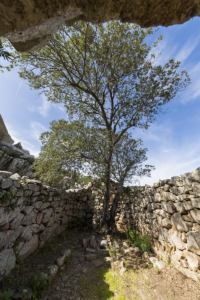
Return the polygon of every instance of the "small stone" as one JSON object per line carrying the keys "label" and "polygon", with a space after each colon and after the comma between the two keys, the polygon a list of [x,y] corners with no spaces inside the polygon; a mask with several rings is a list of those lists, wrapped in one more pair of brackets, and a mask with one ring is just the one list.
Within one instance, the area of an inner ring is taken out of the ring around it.
{"label": "small stone", "polygon": [[92,254],[96,253],[96,250],[91,248],[86,248],[86,253],[94,253]]}
{"label": "small stone", "polygon": [[104,260],[106,262],[111,262],[115,259],[112,257],[105,257]]}
{"label": "small stone", "polygon": [[28,288],[24,289],[18,293],[12,298],[15,300],[30,299],[32,298],[32,293],[33,293],[31,288],[27,287]]}
{"label": "small stone", "polygon": [[100,243],[100,249],[106,249],[106,248],[108,245],[108,241],[106,240],[101,240]]}
{"label": "small stone", "polygon": [[130,253],[130,249],[124,249],[124,254],[126,254]]}
{"label": "small stone", "polygon": [[97,247],[97,243],[94,235],[92,236],[91,237],[90,242],[90,246],[94,249],[98,248]]}
{"label": "small stone", "polygon": [[158,267],[159,269],[159,270],[164,268],[165,266],[166,265],[162,262],[157,260],[153,265],[155,267],[153,268]]}
{"label": "small stone", "polygon": [[99,259],[95,259],[97,260],[92,261],[92,266],[95,267],[101,267],[99,266],[103,265],[103,261]]}
{"label": "small stone", "polygon": [[56,265],[50,265],[52,266],[48,266],[49,276],[50,279],[53,279],[56,275],[58,271],[58,266]]}
{"label": "small stone", "polygon": [[144,252],[142,256],[142,259],[147,260],[149,260],[149,256],[147,252]]}
{"label": "small stone", "polygon": [[88,239],[83,239],[83,244],[84,248],[87,248],[88,244]]}
{"label": "small stone", "polygon": [[86,255],[85,256],[86,260],[89,261],[95,260],[97,258],[96,254],[88,254]]}
{"label": "small stone", "polygon": [[127,269],[124,267],[122,267],[119,272],[120,275],[123,276]]}
{"label": "small stone", "polygon": [[129,248],[129,246],[127,242],[125,241],[123,244],[124,249],[125,248]]}

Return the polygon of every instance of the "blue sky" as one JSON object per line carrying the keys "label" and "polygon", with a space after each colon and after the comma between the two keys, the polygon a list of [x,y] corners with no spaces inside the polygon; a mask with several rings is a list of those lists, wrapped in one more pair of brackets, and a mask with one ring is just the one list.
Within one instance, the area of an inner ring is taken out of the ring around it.
{"label": "blue sky", "polygon": [[[184,91],[178,94],[178,96],[165,106],[165,113],[158,116],[157,120],[149,129],[147,134],[138,129],[133,131],[133,137],[142,139],[145,147],[149,149],[147,154],[148,158],[147,163],[155,166],[156,170],[152,172],[151,178],[144,178],[140,179],[140,184],[152,184],[160,179],[165,179],[185,173],[193,170],[200,166],[200,35],[199,31],[200,23],[200,18],[197,17],[184,24],[167,27],[159,27],[159,31],[148,42],[155,40],[158,35],[163,34],[163,39],[159,44],[156,51],[161,54],[157,62],[163,65],[172,57],[182,62],[180,70],[187,70],[191,79],[191,85]],[[10,72],[0,73],[0,85],[1,89],[0,104],[0,112],[11,135],[15,142],[21,141],[23,147],[29,150],[33,155],[37,156],[40,150],[41,145],[39,139],[40,133],[48,130],[50,122],[55,119],[67,118],[65,110],[63,106],[59,104],[52,104],[45,99],[44,96],[40,96],[37,91],[31,90],[25,80],[22,80],[19,76],[16,68]],[[0,64],[4,62],[0,59]]]}

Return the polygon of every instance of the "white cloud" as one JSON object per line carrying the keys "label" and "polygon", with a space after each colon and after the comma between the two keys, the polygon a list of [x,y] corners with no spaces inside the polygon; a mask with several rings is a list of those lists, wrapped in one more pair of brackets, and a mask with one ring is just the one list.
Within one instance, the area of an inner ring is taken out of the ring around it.
{"label": "white cloud", "polygon": [[32,138],[39,141],[39,138],[41,133],[47,130],[47,128],[38,122],[33,122],[35,121],[31,122],[30,126],[31,128],[31,134]]}
{"label": "white cloud", "polygon": [[38,106],[29,107],[28,110],[31,111],[36,111],[40,114],[45,117],[47,117],[49,111],[51,107],[51,103],[48,101],[44,95],[42,95],[42,104]]}
{"label": "white cloud", "polygon": [[31,155],[33,155],[37,157],[39,153],[39,147],[37,147],[31,143],[27,141],[24,137],[26,136],[26,131],[19,131],[19,132],[13,129],[13,128],[10,124],[6,123],[6,127],[7,127],[9,133],[14,141],[14,143],[18,143],[19,142],[21,143],[23,148],[28,150],[29,151]]}
{"label": "white cloud", "polygon": [[184,60],[188,58],[188,57],[192,52],[198,44],[200,39],[200,34],[199,36],[194,38],[194,37],[189,39],[183,46],[176,56],[175,55],[175,60],[183,62]]}
{"label": "white cloud", "polygon": [[66,109],[63,104],[52,103],[49,101],[47,99],[43,93],[42,95],[42,104],[40,99],[40,101],[41,105],[37,106],[28,107],[28,110],[31,111],[37,111],[38,113],[44,117],[47,117],[49,113],[49,112],[52,107],[57,109],[63,112],[66,112]]}
{"label": "white cloud", "polygon": [[[154,183],[164,179],[168,179],[174,176],[179,176],[184,173],[193,171],[200,166],[200,139],[198,136],[196,137],[187,137],[181,142],[177,143],[176,138],[173,138],[172,132],[175,127],[174,124],[170,124],[166,122],[163,126],[157,127],[154,124],[150,130],[153,134],[152,144],[150,140],[151,134],[146,139],[144,134],[142,134],[142,138],[149,149],[147,153],[148,161],[144,162],[147,164],[153,165],[157,168],[151,173],[151,178],[145,177],[140,179],[140,184],[143,185],[148,184],[152,185]],[[158,137],[156,142],[155,138],[156,134]]]}

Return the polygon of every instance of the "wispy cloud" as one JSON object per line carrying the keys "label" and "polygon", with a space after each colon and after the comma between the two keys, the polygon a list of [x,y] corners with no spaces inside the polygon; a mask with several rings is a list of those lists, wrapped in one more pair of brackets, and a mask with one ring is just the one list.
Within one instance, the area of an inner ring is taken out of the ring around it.
{"label": "wispy cloud", "polygon": [[[148,184],[152,185],[153,183],[157,182],[161,179],[167,179],[173,176],[178,176],[184,173],[193,171],[200,166],[200,137],[192,138],[190,141],[190,137],[185,137],[181,143],[181,141],[177,142],[175,135],[174,138],[172,133],[175,127],[175,124],[170,124],[167,122],[158,128],[154,124],[150,130],[150,133],[146,138],[144,133],[141,136],[144,142],[144,145],[148,147],[149,151],[147,153],[148,161],[144,162],[147,164],[155,165],[156,169],[152,173],[152,178],[145,177],[140,179],[140,185]],[[149,139],[153,136],[152,140]],[[157,142],[156,139],[156,135],[157,137]]]}
{"label": "wispy cloud", "polygon": [[183,61],[187,59],[190,54],[191,54],[198,44],[200,40],[200,34],[199,36],[194,38],[195,37],[192,37],[183,45],[178,53],[175,57],[175,60],[183,62]]}
{"label": "wispy cloud", "polygon": [[28,107],[28,110],[31,111],[35,111],[37,112],[44,117],[47,117],[49,113],[51,108],[57,109],[63,112],[66,112],[66,109],[63,104],[52,103],[49,101],[47,99],[43,93],[42,95],[42,102],[40,99],[40,104],[38,106],[34,106]]}
{"label": "wispy cloud", "polygon": [[37,106],[28,107],[28,110],[31,111],[36,111],[40,114],[45,117],[47,117],[49,111],[51,107],[51,103],[48,101],[44,95],[42,95],[42,101],[41,105]]}
{"label": "wispy cloud", "polygon": [[17,95],[22,84],[22,79],[21,82],[20,82],[16,92],[14,98],[15,99]]}
{"label": "wispy cloud", "polygon": [[44,132],[48,129],[47,128],[38,122],[34,122],[34,121],[30,123],[31,133],[32,138],[39,141],[39,138],[42,132]]}
{"label": "wispy cloud", "polygon": [[39,153],[39,147],[38,147],[32,143],[28,142],[25,137],[26,137],[26,130],[22,131],[22,130],[17,131],[17,130],[12,128],[14,127],[10,125],[11,124],[6,123],[6,127],[7,127],[9,133],[14,141],[14,143],[16,143],[20,142],[21,143],[23,148],[28,150],[29,152],[30,150],[30,154],[35,156],[37,157]]}

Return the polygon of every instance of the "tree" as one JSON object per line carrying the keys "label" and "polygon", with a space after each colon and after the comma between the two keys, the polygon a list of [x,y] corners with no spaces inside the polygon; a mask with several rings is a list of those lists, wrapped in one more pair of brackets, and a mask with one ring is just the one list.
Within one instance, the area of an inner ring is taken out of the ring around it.
{"label": "tree", "polygon": [[11,54],[7,51],[4,49],[3,44],[1,38],[0,41],[0,57],[2,57],[7,60],[9,60],[11,56]]}
{"label": "tree", "polygon": [[106,223],[106,218],[110,196],[110,190],[111,168],[114,150],[126,134],[135,128],[147,130],[151,123],[155,121],[157,114],[161,112],[163,106],[176,96],[178,92],[184,90],[189,83],[187,71],[177,72],[180,62],[176,62],[172,58],[165,66],[156,65],[155,49],[161,37],[152,45],[147,45],[146,38],[154,33],[153,29],[142,29],[138,26],[113,21],[106,24],[94,25],[87,23],[80,22],[71,27],[64,26],[54,35],[52,40],[44,47],[34,52],[20,54],[16,54],[9,68],[19,65],[21,69],[20,76],[27,80],[31,88],[37,89],[44,93],[49,101],[57,103],[63,102],[70,118],[79,118],[82,122],[86,121],[95,130],[104,130],[106,150],[106,164],[104,172],[106,184],[106,188],[104,200],[103,223]]}
{"label": "tree", "polygon": [[[40,138],[43,145],[38,160],[33,164],[36,171],[36,176],[49,184],[62,187],[63,183],[63,176],[70,173],[71,169],[88,173],[89,176],[79,176],[78,181],[85,181],[88,177],[89,179],[94,178],[100,179],[101,182],[106,182],[106,177],[107,153],[108,149],[107,140],[107,133],[105,129],[93,128],[78,120],[70,122],[63,120],[50,122],[50,131],[42,133]],[[114,222],[115,214],[124,183],[132,179],[133,176],[149,176],[153,167],[148,165],[143,167],[143,163],[146,159],[146,149],[139,148],[142,144],[141,140],[135,140],[131,138],[131,134],[125,133],[118,144],[113,147],[113,152],[110,171],[110,179],[114,181],[119,187],[113,202],[110,216],[107,216],[110,224]]]}

